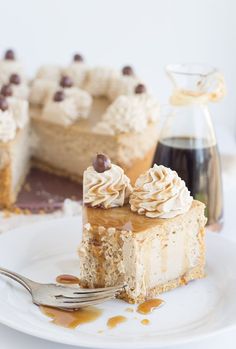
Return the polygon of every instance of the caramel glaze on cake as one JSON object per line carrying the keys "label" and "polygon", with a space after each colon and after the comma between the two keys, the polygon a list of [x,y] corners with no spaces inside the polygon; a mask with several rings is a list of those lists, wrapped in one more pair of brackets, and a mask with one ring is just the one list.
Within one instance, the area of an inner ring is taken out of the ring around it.
{"label": "caramel glaze on cake", "polygon": [[158,294],[186,284],[190,280],[204,277],[205,253],[204,241],[205,229],[204,205],[198,201],[193,201],[192,208],[186,213],[170,219],[153,219],[131,212],[129,206],[109,209],[102,209],[85,207],[83,214],[84,225],[83,230],[83,240],[79,250],[81,267],[81,282],[84,287],[101,287],[114,285],[120,282],[127,283],[128,287],[119,297],[131,303],[139,303]]}

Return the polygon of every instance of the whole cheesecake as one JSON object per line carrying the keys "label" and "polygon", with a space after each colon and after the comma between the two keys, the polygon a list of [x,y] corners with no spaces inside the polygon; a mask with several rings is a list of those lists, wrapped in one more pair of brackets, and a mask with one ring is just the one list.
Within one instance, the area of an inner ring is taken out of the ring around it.
{"label": "whole cheesecake", "polygon": [[140,132],[125,132],[117,134],[102,133],[96,132],[96,127],[99,123],[102,115],[109,105],[109,101],[104,98],[94,98],[92,107],[89,115],[87,119],[81,120],[67,127],[59,124],[49,122],[40,118],[41,110],[31,108],[32,124],[32,128],[38,140],[38,144],[34,152],[33,159],[33,164],[38,167],[57,174],[67,176],[77,181],[82,183],[83,174],[84,170],[88,167],[92,160],[96,151],[100,153],[108,153],[113,162],[121,166],[134,183],[138,175],[147,169],[151,164],[153,160],[158,134],[158,123],[151,123]]}
{"label": "whole cheesecake", "polygon": [[204,277],[205,259],[205,228],[204,204],[192,199],[184,183],[174,171],[156,165],[138,178],[133,189],[122,169],[114,165],[103,165],[104,173],[95,161],[95,168],[90,166],[84,173],[84,198],[85,206],[83,212],[83,238],[79,249],[81,281],[83,286],[89,288],[114,286],[122,283],[126,285],[125,290],[119,297],[131,303],[138,303],[161,293],[186,284],[190,281]]}
{"label": "whole cheesecake", "polygon": [[[70,69],[58,71],[52,80],[53,72],[51,67],[42,67],[33,83],[30,97],[31,105],[32,128],[38,140],[38,145],[34,153],[34,165],[58,174],[68,176],[82,183],[83,172],[88,167],[92,160],[95,152],[107,153],[113,162],[121,166],[133,181],[151,165],[153,159],[158,137],[159,105],[155,99],[147,92],[145,87],[134,74],[131,67],[124,67],[121,72],[105,67],[97,67],[90,69],[85,66],[84,62],[79,61],[72,64],[74,76]],[[64,93],[65,99],[52,102],[53,94],[60,91]],[[73,79],[77,82],[77,86],[73,84]],[[70,75],[63,76],[65,72]]]}
{"label": "whole cheesecake", "polygon": [[[81,183],[84,170],[90,165],[95,152],[106,152],[114,163],[122,167],[133,183],[139,174],[148,169],[152,163],[159,132],[159,105],[155,98],[148,92],[145,86],[130,66],[125,66],[121,71],[107,67],[87,67],[81,54],[75,54],[72,63],[65,67],[61,67],[53,65],[42,66],[38,71],[35,77],[29,84],[20,63],[12,50],[8,50],[0,63],[0,94],[8,100],[12,99],[30,102],[28,121],[21,127],[16,126],[14,136],[11,133],[11,129],[7,127],[7,120],[4,126],[0,124],[0,178],[0,207],[9,207],[14,203],[27,173],[31,166],[35,166],[52,173],[70,178]],[[21,118],[21,109],[14,108],[14,120]],[[1,135],[3,127],[5,135]]]}

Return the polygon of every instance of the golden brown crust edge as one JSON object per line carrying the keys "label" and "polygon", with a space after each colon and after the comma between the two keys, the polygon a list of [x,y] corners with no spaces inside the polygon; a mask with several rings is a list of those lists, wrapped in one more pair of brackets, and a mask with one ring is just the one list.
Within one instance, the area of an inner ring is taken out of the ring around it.
{"label": "golden brown crust edge", "polygon": [[14,193],[13,191],[12,184],[12,172],[11,165],[9,164],[3,168],[0,172],[0,208],[12,209],[16,200],[18,194],[21,189],[22,186],[29,171],[30,167],[26,167],[24,175],[20,178],[16,189]]}
{"label": "golden brown crust edge", "polygon": [[4,168],[0,170],[0,187],[1,185],[0,194],[0,207],[9,207],[14,203],[15,199],[13,196],[11,189],[12,176],[11,173],[11,166],[9,162]]}

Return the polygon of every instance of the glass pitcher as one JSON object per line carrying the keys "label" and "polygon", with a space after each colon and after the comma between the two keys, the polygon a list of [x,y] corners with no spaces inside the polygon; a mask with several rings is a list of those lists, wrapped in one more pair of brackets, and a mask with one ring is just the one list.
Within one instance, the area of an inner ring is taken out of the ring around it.
{"label": "glass pitcher", "polygon": [[225,95],[225,87],[224,80],[221,74],[214,68],[202,65],[190,64],[167,65],[166,71],[173,84],[173,93],[170,99],[170,104],[172,105],[171,112],[166,119],[162,128],[154,159],[154,163],[161,164],[177,171],[180,177],[185,180],[186,184],[194,198],[205,203],[206,207],[206,215],[208,219],[208,225],[211,230],[220,231],[223,221],[223,198],[220,159],[215,134],[208,107],[208,101],[216,102]]}

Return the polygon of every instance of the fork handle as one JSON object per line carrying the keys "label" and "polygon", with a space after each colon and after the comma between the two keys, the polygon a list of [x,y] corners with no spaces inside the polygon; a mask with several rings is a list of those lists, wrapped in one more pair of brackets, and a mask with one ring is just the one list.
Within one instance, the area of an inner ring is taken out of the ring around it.
{"label": "fork handle", "polygon": [[20,275],[17,273],[11,271],[7,269],[3,268],[0,267],[0,274],[4,275],[5,276],[10,278],[19,283],[25,288],[32,294],[32,289],[36,287],[38,285],[35,282],[25,277]]}

